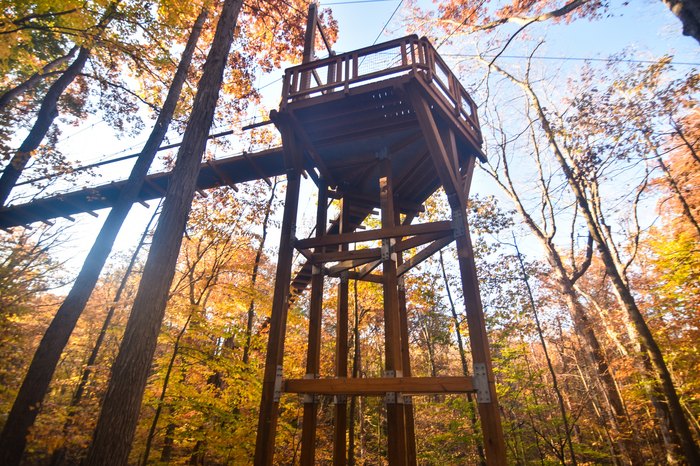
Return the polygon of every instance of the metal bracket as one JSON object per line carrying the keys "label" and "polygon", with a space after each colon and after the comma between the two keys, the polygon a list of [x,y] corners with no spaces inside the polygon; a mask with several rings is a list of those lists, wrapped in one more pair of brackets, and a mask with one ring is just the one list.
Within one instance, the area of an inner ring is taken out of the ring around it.
{"label": "metal bracket", "polygon": [[317,275],[322,273],[322,268],[316,265],[312,265],[312,275]]}
{"label": "metal bracket", "polygon": [[[303,403],[318,403],[320,398],[319,399],[319,395],[315,394],[305,394],[303,398]],[[304,375],[304,379],[317,379],[321,377],[317,374],[307,373]]]}
{"label": "metal bracket", "polygon": [[486,367],[485,363],[473,363],[473,370],[474,374],[473,379],[473,385],[476,390],[478,403],[491,403],[491,397],[487,375]]}
{"label": "metal bracket", "polygon": [[383,239],[381,245],[381,259],[382,261],[386,261],[392,258],[391,250],[391,246],[389,241],[385,239]]}
{"label": "metal bracket", "polygon": [[346,404],[347,402],[347,395],[335,395],[334,398],[334,403],[337,404]]}
{"label": "metal bracket", "polygon": [[385,404],[396,404],[397,402],[397,393],[395,392],[387,392],[385,395],[384,400]]}
{"label": "metal bracket", "polygon": [[274,384],[273,397],[273,402],[279,402],[281,395],[282,391],[283,373],[283,367],[279,364],[276,369],[276,375]]}
{"label": "metal bracket", "polygon": [[387,370],[383,372],[383,377],[387,378],[391,378],[396,377],[396,371],[392,370]]}
{"label": "metal bracket", "polygon": [[466,236],[466,220],[464,212],[460,209],[452,209],[452,226],[455,238],[463,237]]}
{"label": "metal bracket", "polygon": [[403,404],[406,405],[412,405],[412,396],[408,395],[405,395],[401,398],[403,398]]}

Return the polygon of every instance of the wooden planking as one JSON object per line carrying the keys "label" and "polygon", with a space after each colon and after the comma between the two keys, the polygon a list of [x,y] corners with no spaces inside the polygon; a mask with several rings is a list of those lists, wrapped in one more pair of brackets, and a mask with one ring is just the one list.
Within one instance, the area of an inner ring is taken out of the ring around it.
{"label": "wooden planking", "polygon": [[394,392],[405,394],[425,395],[447,393],[469,393],[474,391],[472,378],[461,376],[446,376],[444,377],[396,377],[374,378],[345,378],[311,379],[289,379],[284,382],[284,392],[289,393],[307,394],[334,395],[381,396]]}

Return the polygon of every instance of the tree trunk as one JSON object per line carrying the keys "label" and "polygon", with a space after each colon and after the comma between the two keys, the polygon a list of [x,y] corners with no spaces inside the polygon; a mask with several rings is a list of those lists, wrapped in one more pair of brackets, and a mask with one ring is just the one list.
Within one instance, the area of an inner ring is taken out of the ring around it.
{"label": "tree trunk", "polygon": [[674,15],[678,17],[682,24],[682,31],[684,35],[692,37],[700,44],[700,5],[697,0],[662,0],[665,5],[669,8]]}
{"label": "tree trunk", "polygon": [[56,68],[63,65],[73,58],[73,57],[79,49],[79,46],[74,46],[68,53],[55,59],[47,64],[38,72],[29,77],[28,79],[12,88],[9,89],[0,95],[0,113],[8,106],[11,101],[20,95],[32,89],[44,79],[57,73]]}
{"label": "tree trunk", "polygon": [[662,353],[649,328],[643,315],[638,307],[621,266],[600,231],[585,194],[578,185],[571,169],[566,163],[563,157],[557,156],[569,183],[584,214],[589,231],[595,242],[600,255],[610,279],[617,299],[626,311],[637,332],[639,341],[648,354],[656,377],[660,382],[663,395],[666,399],[673,428],[680,439],[681,446],[687,462],[691,464],[700,464],[700,452],[694,440],[684,413],[670,373],[663,357]]}
{"label": "tree trunk", "polygon": [[[71,64],[49,88],[43,99],[34,125],[7,166],[0,177],[0,206],[5,205],[10,193],[35,150],[39,147],[53,122],[58,115],[58,101],[68,87],[81,72],[90,55],[91,49],[81,46],[75,59]],[[119,0],[109,3],[99,23],[95,27],[98,36],[104,31],[113,18]]]}
{"label": "tree trunk", "polygon": [[196,22],[163,107],[149,138],[134,166],[128,181],[108,215],[93,245],[73,286],[46,331],[35,354],[0,437],[0,465],[18,465],[25,447],[28,430],[33,424],[45,395],[62,352],[94,288],[121,226],[140,190],[156,152],[164,137],[173,115],[206,14],[204,11]]}
{"label": "tree trunk", "polygon": [[[613,427],[625,438],[621,440],[621,449],[629,458],[633,464],[643,463],[640,452],[629,439],[631,428],[627,420],[623,402],[598,338],[592,326],[586,311],[579,301],[574,285],[589,267],[592,253],[592,246],[590,237],[586,258],[580,269],[572,273],[567,270],[559,250],[546,230],[538,224],[526,210],[518,193],[512,181],[508,162],[504,157],[502,170],[505,183],[498,179],[496,173],[490,173],[512,200],[517,210],[544,250],[549,264],[553,270],[557,287],[563,298],[571,316],[577,333],[583,336],[587,344],[586,359],[596,367],[596,373],[602,384],[612,412]],[[544,184],[541,186],[543,198],[549,199],[549,192]],[[549,229],[556,232],[554,222]],[[538,158],[537,163],[542,164]],[[620,425],[625,426],[620,430]]]}
{"label": "tree trunk", "polygon": [[0,179],[0,205],[5,205],[10,193],[35,150],[39,147],[53,122],[58,115],[58,100],[66,89],[81,72],[90,54],[90,50],[82,46],[76,58],[57,80],[53,83],[42,101],[36,120],[32,128],[10,161],[5,167]]}
{"label": "tree trunk", "polygon": [[166,428],[164,441],[163,446],[161,453],[160,462],[166,464],[170,462],[172,456],[173,446],[174,442],[175,424],[169,423]]}
{"label": "tree trunk", "polygon": [[225,0],[217,26],[212,45],[207,58],[199,84],[192,111],[167,191],[162,212],[121,346],[113,366],[109,385],[86,461],[88,465],[123,465],[127,463],[145,387],[168,297],[169,287],[173,278],[183,232],[194,195],[202,156],[206,147],[208,131],[212,123],[229,51],[243,0]]}
{"label": "tree trunk", "polygon": [[[94,366],[97,360],[103,342],[109,328],[118,303],[127,284],[136,261],[141,250],[144,245],[151,227],[159,212],[158,207],[148,222],[126,269],[111,305],[106,315],[96,341],[89,356],[81,375],[81,378],[71,399],[70,408],[74,408],[78,406],[81,400]],[[57,448],[52,455],[51,466],[57,466],[66,463],[66,447],[65,443],[61,447]],[[67,438],[69,430],[73,426],[75,410],[69,412],[63,427],[63,433],[64,439]]]}

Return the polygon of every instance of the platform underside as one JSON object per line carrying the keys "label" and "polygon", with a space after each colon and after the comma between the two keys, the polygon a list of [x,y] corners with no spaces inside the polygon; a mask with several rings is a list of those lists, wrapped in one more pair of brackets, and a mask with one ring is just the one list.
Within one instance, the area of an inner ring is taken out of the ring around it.
{"label": "platform underside", "polygon": [[408,96],[409,91],[418,94],[427,101],[439,128],[451,128],[455,135],[460,168],[471,157],[483,158],[478,141],[469,135],[470,129],[460,120],[444,110],[430,87],[419,77],[408,75],[350,89],[346,92],[335,92],[289,103],[283,111],[291,118],[293,130],[309,153],[309,162],[318,167],[320,174],[341,193],[354,194],[368,198],[378,199],[381,158],[388,157],[392,159],[395,198],[408,204],[420,205],[440,186],[439,177],[422,131]]}

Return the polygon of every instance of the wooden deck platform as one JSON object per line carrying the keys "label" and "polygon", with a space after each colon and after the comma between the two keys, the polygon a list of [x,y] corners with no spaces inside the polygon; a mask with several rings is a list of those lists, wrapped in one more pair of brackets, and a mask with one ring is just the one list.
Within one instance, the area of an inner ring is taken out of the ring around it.
{"label": "wooden deck platform", "polygon": [[419,206],[441,183],[413,105],[414,98],[418,97],[430,103],[430,110],[438,126],[451,128],[456,136],[457,170],[472,157],[484,158],[481,148],[481,138],[475,104],[429,42],[414,35],[340,55],[290,68],[286,72],[280,111],[272,114],[272,119],[290,127],[301,142],[310,161],[329,185],[336,188],[338,195],[348,194],[369,199],[378,199],[381,159],[388,157],[392,159],[394,190],[397,201],[405,206]]}

